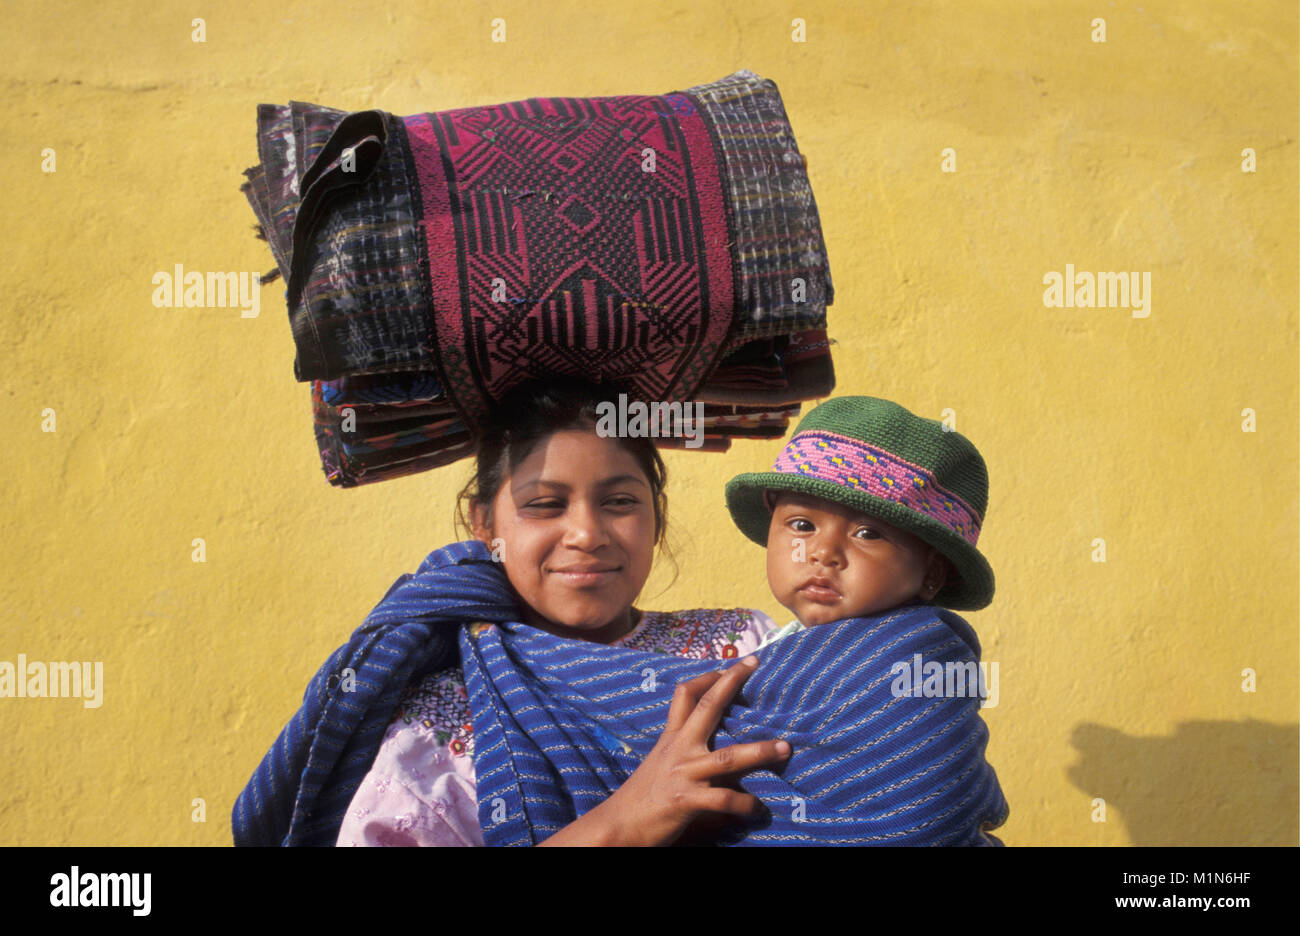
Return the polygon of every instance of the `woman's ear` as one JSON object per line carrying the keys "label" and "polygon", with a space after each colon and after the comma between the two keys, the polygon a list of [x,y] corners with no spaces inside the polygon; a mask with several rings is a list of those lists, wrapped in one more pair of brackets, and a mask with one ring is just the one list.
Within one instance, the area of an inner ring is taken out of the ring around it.
{"label": "woman's ear", "polygon": [[481,540],[490,547],[493,539],[491,525],[490,512],[485,504],[478,500],[472,500],[469,509],[471,528],[474,538]]}

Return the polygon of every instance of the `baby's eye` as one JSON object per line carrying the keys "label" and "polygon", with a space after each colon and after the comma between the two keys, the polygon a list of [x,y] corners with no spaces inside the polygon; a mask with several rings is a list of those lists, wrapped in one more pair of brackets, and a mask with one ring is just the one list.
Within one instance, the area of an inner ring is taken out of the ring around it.
{"label": "baby's eye", "polygon": [[871,539],[880,538],[880,534],[872,528],[868,527],[860,527],[855,532],[855,536],[860,533],[867,533],[872,534],[864,538]]}
{"label": "baby's eye", "polygon": [[811,532],[812,528],[811,522],[802,518],[795,518],[789,521],[789,525],[797,532]]}

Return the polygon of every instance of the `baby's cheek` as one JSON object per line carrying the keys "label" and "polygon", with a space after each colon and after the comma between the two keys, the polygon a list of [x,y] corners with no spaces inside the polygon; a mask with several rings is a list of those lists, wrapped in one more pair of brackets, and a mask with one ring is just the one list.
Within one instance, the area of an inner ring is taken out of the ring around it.
{"label": "baby's cheek", "polygon": [[779,575],[780,570],[777,558],[780,547],[775,537],[770,535],[765,555],[766,568],[770,582],[774,584]]}
{"label": "baby's cheek", "polygon": [[767,552],[767,568],[769,585],[776,597],[784,603],[794,592],[794,581],[796,577],[796,563],[792,555],[792,550],[777,542],[775,536]]}

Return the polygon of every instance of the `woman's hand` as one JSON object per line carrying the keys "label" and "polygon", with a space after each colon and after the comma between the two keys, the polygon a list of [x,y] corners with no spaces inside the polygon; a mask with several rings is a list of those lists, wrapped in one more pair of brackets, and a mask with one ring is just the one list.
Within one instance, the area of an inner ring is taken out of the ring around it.
{"label": "woman's hand", "polygon": [[735,819],[752,819],[762,815],[765,809],[756,796],[717,785],[758,767],[784,763],[792,750],[786,741],[766,741],[734,745],[711,751],[708,745],[727,707],[758,663],[752,655],[726,670],[706,674],[676,686],[665,727],[655,747],[623,785],[604,802],[541,844],[545,845],[671,845],[699,818],[709,827],[720,827]]}

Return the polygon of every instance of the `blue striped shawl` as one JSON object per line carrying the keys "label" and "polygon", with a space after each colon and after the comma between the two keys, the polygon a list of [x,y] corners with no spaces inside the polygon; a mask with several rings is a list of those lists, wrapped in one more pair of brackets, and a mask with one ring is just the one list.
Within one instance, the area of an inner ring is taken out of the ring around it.
{"label": "blue striped shawl", "polygon": [[[675,684],[720,668],[717,660],[693,660],[558,637],[523,624],[506,577],[483,543],[467,540],[429,554],[415,574],[401,576],[344,647],[338,648],[313,679],[298,710],[237,800],[232,816],[235,845],[333,845],[351,798],[372,764],[403,688],[426,672],[461,661],[470,698],[480,822],[488,845],[530,845],[545,839],[608,797],[634,771],[662,733]],[[972,845],[1002,844],[986,832],[1005,821],[1009,808],[984,753],[988,735],[975,697],[899,695],[894,663],[977,664],[980,647],[968,624],[950,610],[912,605],[884,615],[824,625],[784,638],[758,652],[759,664],[719,726],[713,746],[776,738],[788,739],[794,751],[782,772],[752,770],[738,784],[764,801],[771,817],[722,835],[719,844]]]}

